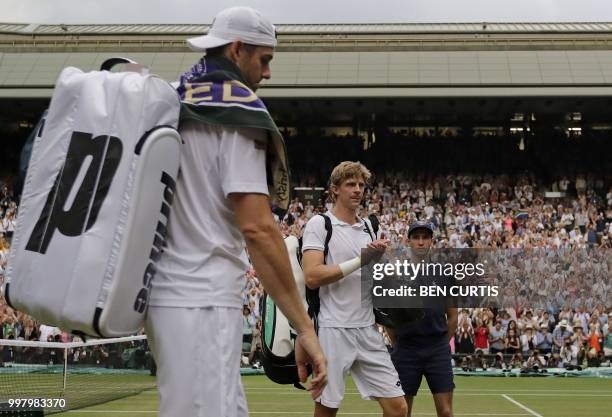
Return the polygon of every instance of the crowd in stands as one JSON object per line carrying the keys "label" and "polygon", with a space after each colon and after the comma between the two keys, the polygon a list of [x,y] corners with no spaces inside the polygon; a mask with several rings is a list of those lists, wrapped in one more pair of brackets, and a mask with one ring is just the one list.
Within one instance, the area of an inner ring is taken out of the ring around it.
{"label": "crowd in stands", "polygon": [[[486,137],[429,137],[425,139],[400,133],[378,132],[376,141],[368,145],[374,152],[365,152],[363,140],[351,137],[303,140],[300,136],[287,138],[294,185],[323,186],[331,168],[341,159],[361,160],[377,175],[367,191],[360,215],[364,218],[374,213],[380,221],[382,234],[394,244],[406,245],[408,225],[417,219],[431,221],[435,225],[434,246],[438,248],[483,248],[567,251],[569,263],[560,270],[545,270],[550,264],[538,265],[530,255],[521,267],[537,271],[541,281],[518,279],[526,271],[509,265],[503,272],[518,277],[508,291],[517,296],[504,301],[503,309],[470,309],[462,312],[454,344],[458,365],[468,369],[489,367],[530,369],[561,366],[574,367],[608,363],[612,352],[612,336],[608,320],[612,305],[611,256],[601,256],[597,262],[569,254],[581,249],[612,254],[612,178],[609,171],[610,162],[609,143],[597,137],[560,139],[551,133],[551,140],[526,139],[527,153],[518,149],[516,137],[490,139]],[[255,271],[251,268],[247,273],[243,297],[245,365],[257,362],[261,324],[259,305],[263,289]],[[43,327],[27,316],[15,312],[3,303],[0,307],[1,337],[31,340],[70,340],[71,336],[56,329],[53,334],[42,335]],[[15,227],[16,205],[11,178],[0,180],[0,280],[6,267],[10,240]],[[323,197],[317,201],[293,201],[286,216],[278,219],[282,233],[299,236],[309,218],[332,207]],[[491,174],[439,174],[443,172],[460,172],[465,165],[475,172],[487,172]],[[442,159],[436,155],[453,155]]]}
{"label": "crowd in stands", "polygon": [[[464,312],[454,343],[458,366],[468,369],[495,367],[502,369],[518,368],[532,370],[554,367],[574,368],[604,364],[609,365],[612,354],[612,333],[608,325],[608,314],[612,312],[612,191],[610,176],[587,174],[557,177],[547,184],[537,181],[533,173],[528,172],[518,175],[457,175],[412,177],[400,174],[389,174],[377,179],[368,191],[360,215],[364,217],[374,214],[380,219],[382,232],[395,244],[406,245],[408,225],[417,219],[431,221],[435,226],[435,248],[495,248],[515,254],[497,263],[503,274],[502,280],[510,284],[504,287],[503,308],[489,309],[469,309]],[[323,200],[302,202],[295,198],[280,226],[284,234],[300,236],[305,223],[314,215],[324,212],[332,206]],[[518,326],[527,316],[532,320],[531,324]],[[553,197],[547,197],[545,191],[554,192]],[[581,331],[577,326],[577,319],[581,320]],[[499,335],[489,340],[491,334]]]}
{"label": "crowd in stands", "polygon": [[[17,204],[14,197],[11,178],[7,176],[0,179],[0,279],[2,281],[7,264],[10,247],[10,243],[16,224]],[[2,324],[6,321],[2,320]]]}
{"label": "crowd in stands", "polygon": [[459,315],[457,332],[453,341],[456,357],[457,365],[466,370],[494,368],[505,370],[517,368],[523,371],[541,371],[547,368],[581,369],[588,367],[610,366],[612,355],[612,311],[608,312],[602,304],[589,311],[585,311],[581,306],[574,309],[566,307],[558,314],[554,315],[543,309],[532,310],[528,308],[518,311],[510,307],[495,312],[490,309],[462,309]]}

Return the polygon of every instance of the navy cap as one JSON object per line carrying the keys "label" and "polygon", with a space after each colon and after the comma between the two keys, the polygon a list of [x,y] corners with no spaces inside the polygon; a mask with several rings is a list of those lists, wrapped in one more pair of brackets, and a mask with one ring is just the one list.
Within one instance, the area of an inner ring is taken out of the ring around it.
{"label": "navy cap", "polygon": [[410,224],[408,231],[408,238],[415,231],[421,229],[423,229],[429,231],[432,235],[433,236],[434,231],[434,227],[432,223],[431,222],[421,221],[417,221]]}

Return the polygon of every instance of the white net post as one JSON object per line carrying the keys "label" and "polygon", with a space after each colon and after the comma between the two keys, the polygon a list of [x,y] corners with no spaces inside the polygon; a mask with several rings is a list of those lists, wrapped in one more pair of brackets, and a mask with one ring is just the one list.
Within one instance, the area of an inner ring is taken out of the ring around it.
{"label": "white net post", "polygon": [[68,347],[64,347],[64,360],[63,377],[62,394],[65,394],[66,390],[67,383],[68,365]]}

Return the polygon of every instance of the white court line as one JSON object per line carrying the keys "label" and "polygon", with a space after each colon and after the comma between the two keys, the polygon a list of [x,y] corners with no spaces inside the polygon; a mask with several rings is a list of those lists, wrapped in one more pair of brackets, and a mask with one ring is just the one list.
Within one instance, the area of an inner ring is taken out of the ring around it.
{"label": "white court line", "polygon": [[[511,389],[507,390],[499,389],[471,389],[468,388],[464,389],[455,389],[454,393],[471,392],[494,392],[500,394],[501,390],[505,393],[526,392],[532,393],[533,392],[568,393],[578,393],[582,392],[589,393],[609,393],[609,390],[573,389]],[[261,388],[245,388],[246,392],[255,391],[291,391],[294,389],[292,388],[259,387]],[[348,389],[344,392],[359,392],[355,389]],[[419,392],[429,392],[429,389],[420,389]],[[150,391],[143,391],[149,393],[156,393],[156,390]]]}
{"label": "white court line", "polygon": [[[455,416],[529,416],[529,414],[517,413],[454,413]],[[271,411],[254,412],[250,411],[249,414],[304,414],[311,415],[313,411],[295,412],[281,411],[269,412]],[[338,412],[337,415],[375,415],[380,416],[380,411],[376,412]],[[436,413],[430,413],[416,412],[418,413],[412,413],[412,415],[420,416],[418,415],[426,416],[436,416]]]}
{"label": "white court line", "polygon": [[105,413],[109,414],[111,413],[116,414],[114,413],[124,414],[133,413],[146,414],[157,413],[160,411],[158,410],[150,410],[146,411],[136,410],[71,410],[65,412],[70,413],[89,413],[93,414],[100,413]]}
{"label": "white court line", "polygon": [[525,411],[529,412],[532,415],[536,417],[544,417],[527,407],[505,394],[502,394],[502,398],[503,397]]}
{"label": "white court line", "polygon": [[[67,413],[89,413],[93,414],[108,413],[138,413],[142,414],[157,413],[157,410],[144,411],[134,410],[72,410]],[[523,416],[529,416],[529,414],[513,413],[455,413],[454,416]],[[305,411],[301,412],[295,411],[263,411],[261,412],[250,412],[249,415],[258,414],[266,414],[268,415],[272,414],[291,415],[312,415],[312,411]],[[380,415],[380,412],[338,412],[337,415]],[[412,415],[432,416],[436,416],[436,413],[412,413]]]}
{"label": "white court line", "polygon": [[[563,398],[568,397],[612,397],[612,394],[605,394],[573,393],[556,394],[548,393],[512,393],[512,395],[517,396],[553,397],[559,397]],[[472,397],[489,396],[496,397],[502,395],[499,391],[496,393],[457,393],[456,396],[463,397]],[[306,395],[306,392],[275,392],[273,396],[299,396]],[[361,394],[357,392],[345,392],[345,396],[360,396]],[[250,394],[270,394],[266,391],[249,391]]]}
{"label": "white court line", "polygon": [[[501,390],[505,393],[524,392],[543,392],[560,393],[564,392],[571,393],[581,392],[590,393],[609,393],[609,390],[576,389],[539,389],[535,388],[531,389],[506,389],[508,390],[497,389],[459,388],[454,390],[455,393],[468,392],[495,392],[499,394]],[[292,387],[244,387],[245,391],[249,392],[250,391],[298,391]],[[149,394],[157,394],[157,389],[149,389],[141,393]],[[358,389],[347,389],[346,392],[358,392]],[[429,392],[428,388],[423,388],[418,391],[421,392]]]}
{"label": "white court line", "polygon": [[[551,391],[541,392],[534,390],[536,392],[515,392],[507,391],[507,394],[511,394],[515,396],[553,397],[599,397],[608,398],[612,397],[612,394],[601,394],[591,393],[588,391],[584,391],[584,393],[563,391]],[[269,394],[279,396],[301,396],[308,394],[304,391],[299,390],[289,391],[273,392],[268,391],[251,389],[246,391],[250,394]],[[462,397],[498,396],[502,394],[498,391],[495,393],[486,393],[464,392],[455,390],[455,395]],[[345,392],[345,396],[360,396],[359,391],[351,391],[349,392]],[[146,391],[141,394],[157,394],[157,392],[152,392]],[[418,392],[430,392],[426,390]],[[594,391],[597,392],[608,392],[606,391]]]}
{"label": "white court line", "polygon": [[[573,394],[567,393],[562,395],[545,393],[541,394],[535,393],[512,393],[513,396],[524,396],[547,397],[559,397],[563,398],[568,397],[612,397],[612,394],[590,394],[586,393],[582,394],[581,393]],[[463,396],[474,396],[478,394],[463,394]],[[485,394],[488,395],[490,394]]]}
{"label": "white court line", "polygon": [[[611,390],[602,390],[580,389],[539,389],[535,388],[531,389],[522,389],[519,388],[515,389],[502,390],[507,394],[510,394],[514,392],[544,392],[561,393],[565,392],[570,393],[579,392],[584,392],[592,394],[608,394]],[[495,392],[499,393],[502,389],[476,389],[466,388],[464,389],[457,389],[453,392]],[[418,391],[430,391],[427,389],[422,389]]]}

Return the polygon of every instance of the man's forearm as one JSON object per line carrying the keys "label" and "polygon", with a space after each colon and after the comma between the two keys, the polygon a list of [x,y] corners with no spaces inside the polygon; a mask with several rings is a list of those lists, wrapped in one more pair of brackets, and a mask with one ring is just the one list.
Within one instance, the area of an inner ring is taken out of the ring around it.
{"label": "man's forearm", "polygon": [[336,282],[340,280],[361,268],[361,257],[359,256],[346,260],[338,264],[328,265],[325,264],[324,255],[322,251],[314,250],[305,250],[302,260],[306,284],[309,288],[314,289]]}
{"label": "man's forearm", "polygon": [[345,277],[339,265],[327,265],[323,264],[315,267],[305,269],[305,273],[306,283],[309,288],[314,289],[336,282]]}

